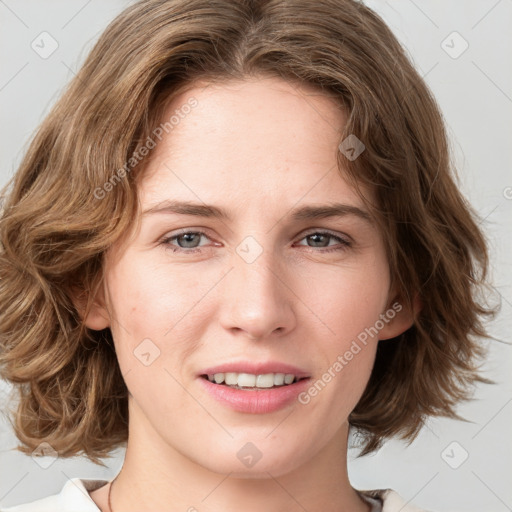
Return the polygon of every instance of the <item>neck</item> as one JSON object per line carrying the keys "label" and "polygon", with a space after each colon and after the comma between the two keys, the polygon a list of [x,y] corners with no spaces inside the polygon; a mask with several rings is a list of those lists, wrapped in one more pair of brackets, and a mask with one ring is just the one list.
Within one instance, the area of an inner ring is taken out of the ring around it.
{"label": "neck", "polygon": [[180,453],[179,447],[172,447],[162,439],[145,418],[138,406],[130,399],[130,429],[124,465],[116,480],[112,497],[112,504],[115,512],[128,512],[145,509],[168,511],[213,512],[223,512],[242,509],[246,512],[266,511],[271,512],[287,511],[332,512],[336,511],[367,512],[369,508],[350,485],[346,465],[347,454],[348,424],[344,425],[332,440],[317,453],[314,458],[303,462],[287,473],[277,476],[268,471],[251,477],[236,477],[230,472],[222,474],[208,469]]}

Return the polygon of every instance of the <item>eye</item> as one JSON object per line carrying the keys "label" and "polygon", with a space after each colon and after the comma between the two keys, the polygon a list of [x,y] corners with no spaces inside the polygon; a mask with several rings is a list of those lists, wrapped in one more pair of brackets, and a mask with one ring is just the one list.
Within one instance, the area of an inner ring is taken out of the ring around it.
{"label": "eye", "polygon": [[[192,253],[198,251],[199,243],[202,237],[208,238],[205,233],[197,231],[187,231],[168,237],[167,237],[162,240],[162,244],[166,245],[174,252],[185,252]],[[177,246],[171,243],[175,241],[179,244]]]}
{"label": "eye", "polygon": [[312,241],[314,245],[308,245],[308,247],[315,248],[324,248],[329,247],[329,239],[334,240],[339,243],[336,246],[336,244],[331,248],[326,249],[319,252],[329,252],[346,250],[348,248],[352,245],[349,240],[342,237],[326,231],[316,231],[306,235],[302,240],[307,240]]}
{"label": "eye", "polygon": [[[189,253],[201,252],[200,240],[203,238],[210,239],[205,233],[200,231],[183,231],[183,232],[164,238],[160,243],[169,248],[174,252]],[[306,245],[312,249],[316,248],[324,250],[314,252],[329,252],[345,250],[353,245],[349,240],[342,237],[326,231],[315,231],[304,236],[301,240],[307,240],[314,245]],[[331,239],[338,243],[331,247],[329,243]]]}

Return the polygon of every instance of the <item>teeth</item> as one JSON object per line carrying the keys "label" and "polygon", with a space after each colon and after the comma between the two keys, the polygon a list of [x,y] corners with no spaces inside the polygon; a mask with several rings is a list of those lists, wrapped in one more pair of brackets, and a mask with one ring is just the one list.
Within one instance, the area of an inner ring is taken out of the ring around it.
{"label": "teeth", "polygon": [[287,384],[291,384],[293,382],[294,378],[294,376],[290,374],[285,374],[284,379],[284,383]]}
{"label": "teeth", "polygon": [[219,384],[225,384],[229,386],[233,386],[255,388],[269,388],[276,386],[288,385],[294,382],[296,378],[294,374],[275,373],[261,374],[257,375],[246,373],[240,373],[228,372],[226,373],[221,373],[211,374],[207,376],[209,381]]}
{"label": "teeth", "polygon": [[274,375],[274,385],[283,385],[285,380],[285,374],[281,373],[277,373],[275,374]]}
{"label": "teeth", "polygon": [[[242,373],[238,374],[234,374],[234,375],[233,379],[236,380],[234,384],[239,386],[240,387],[255,387],[257,378],[255,375],[246,373]],[[230,383],[225,382],[228,384]]]}
{"label": "teeth", "polygon": [[237,385],[238,381],[238,374],[234,373],[225,373],[224,379],[224,383],[228,385]]}
{"label": "teeth", "polygon": [[271,373],[269,374],[258,375],[255,379],[255,381],[256,387],[263,388],[270,388],[274,386],[274,374]]}

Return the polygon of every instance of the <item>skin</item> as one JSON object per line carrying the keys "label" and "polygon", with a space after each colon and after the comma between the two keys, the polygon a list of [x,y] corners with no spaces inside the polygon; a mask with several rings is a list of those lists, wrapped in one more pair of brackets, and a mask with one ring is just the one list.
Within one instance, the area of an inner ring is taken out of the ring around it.
{"label": "skin", "polygon": [[[348,418],[362,394],[371,372],[378,340],[375,336],[306,406],[295,401],[282,410],[266,414],[238,413],[217,402],[205,392],[196,374],[203,368],[235,360],[287,362],[307,371],[315,382],[347,350],[357,335],[376,322],[395,302],[382,237],[375,226],[353,215],[313,220],[292,221],[290,211],[301,206],[340,202],[364,209],[363,202],[336,170],[336,152],[346,117],[333,100],[317,91],[274,78],[254,77],[239,81],[213,85],[196,84],[171,103],[162,119],[167,119],[193,95],[199,103],[154,149],[139,188],[142,211],[170,198],[215,205],[228,211],[232,220],[163,213],[144,215],[127,239],[112,247],[106,255],[104,287],[85,323],[92,329],[112,328],[118,358],[129,392],[129,435],[125,463],[113,486],[112,503],[115,512],[143,510],[197,511],[365,511],[370,510],[350,485],[346,469]],[[380,340],[395,337],[412,325],[412,313],[403,308],[379,333]],[[161,353],[148,367],[133,355],[140,342],[149,337]],[[253,236],[263,252],[250,264],[235,251],[247,236]],[[236,453],[249,441],[263,454],[254,467],[244,467]],[[91,493],[92,500],[105,512],[109,484]],[[341,245],[335,238],[307,236],[325,230],[351,241],[351,247]],[[163,238],[178,234],[181,228],[206,233],[165,242]]]}

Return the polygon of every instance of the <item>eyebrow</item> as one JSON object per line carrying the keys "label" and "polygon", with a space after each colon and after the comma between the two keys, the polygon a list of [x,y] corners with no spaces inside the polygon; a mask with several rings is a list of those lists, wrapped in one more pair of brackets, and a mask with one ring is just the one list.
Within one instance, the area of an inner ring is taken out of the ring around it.
{"label": "eyebrow", "polygon": [[[340,203],[332,203],[321,205],[311,205],[303,206],[292,211],[289,215],[291,219],[296,221],[321,219],[335,217],[355,216],[373,225],[371,215],[366,211],[356,206]],[[142,215],[157,214],[172,214],[189,215],[208,218],[216,218],[228,221],[232,220],[229,214],[221,208],[215,206],[187,201],[165,200],[142,212]]]}

